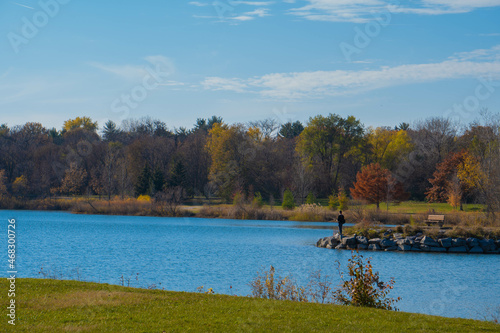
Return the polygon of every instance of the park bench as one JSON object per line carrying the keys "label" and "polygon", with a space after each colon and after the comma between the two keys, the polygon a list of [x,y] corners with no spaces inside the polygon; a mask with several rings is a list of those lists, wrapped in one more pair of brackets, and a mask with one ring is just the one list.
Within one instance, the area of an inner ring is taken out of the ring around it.
{"label": "park bench", "polygon": [[442,227],[444,223],[445,216],[443,215],[428,215],[428,219],[424,221],[428,226],[435,225],[437,224],[440,227]]}

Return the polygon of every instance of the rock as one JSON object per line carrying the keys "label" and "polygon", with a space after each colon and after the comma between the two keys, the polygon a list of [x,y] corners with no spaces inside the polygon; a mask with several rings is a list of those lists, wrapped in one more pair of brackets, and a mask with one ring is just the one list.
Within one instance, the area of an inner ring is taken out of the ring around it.
{"label": "rock", "polygon": [[443,239],[439,239],[438,241],[441,246],[445,248],[450,248],[452,245],[452,238],[441,238]]}
{"label": "rock", "polygon": [[452,247],[448,249],[448,253],[467,253],[467,247],[463,246],[459,246],[461,247]]}
{"label": "rock", "polygon": [[358,244],[357,247],[358,250],[367,250],[368,248],[368,244]]}
{"label": "rock", "polygon": [[358,244],[368,245],[368,239],[366,237],[362,236],[358,236],[357,235],[356,240]]}
{"label": "rock", "polygon": [[496,248],[499,249],[500,249],[500,240],[496,240],[498,241],[495,241]]}
{"label": "rock", "polygon": [[424,236],[420,242],[421,246],[422,244],[424,245],[432,247],[439,247],[440,245],[439,243],[434,240],[430,237],[426,236]]}
{"label": "rock", "polygon": [[467,245],[466,240],[463,238],[453,238],[452,241],[452,247],[456,247],[465,246]]}
{"label": "rock", "polygon": [[392,229],[388,229],[383,235],[385,236],[383,237],[386,237],[392,234],[393,233]]}
{"label": "rock", "polygon": [[494,250],[492,251],[486,251],[483,253],[488,254],[499,254],[500,252],[500,250]]}
{"label": "rock", "polygon": [[430,247],[430,252],[446,252],[446,248],[442,247]]}
{"label": "rock", "polygon": [[374,243],[372,245],[371,243],[368,247],[368,250],[372,250],[374,251],[381,250],[380,246],[378,245],[380,244]]}
{"label": "rock", "polygon": [[420,248],[422,251],[430,252],[430,246],[423,244],[422,245],[421,243]]}
{"label": "rock", "polygon": [[483,252],[495,251],[496,249],[495,243],[494,240],[490,239],[489,240],[485,239],[481,239],[479,242],[479,246],[485,251]]}
{"label": "rock", "polygon": [[407,237],[403,239],[398,239],[397,242],[398,245],[410,245],[410,246],[415,244],[414,240],[409,238],[410,237]]}
{"label": "rock", "polygon": [[396,233],[392,236],[394,236],[394,238],[398,239],[403,238],[403,234],[399,233]]}
{"label": "rock", "polygon": [[327,244],[325,247],[328,249],[333,249],[334,248],[331,244]]}
{"label": "rock", "polygon": [[421,252],[423,250],[418,246],[412,246],[411,249],[411,251]]}
{"label": "rock", "polygon": [[423,238],[423,236],[418,236],[417,237],[416,236],[414,240],[416,243],[420,243]]}
{"label": "rock", "polygon": [[388,247],[383,250],[385,251],[394,251],[398,250],[398,247],[396,246],[390,246],[392,247]]}
{"label": "rock", "polygon": [[477,238],[473,238],[471,237],[466,239],[466,245],[470,248],[472,248],[476,246],[479,246],[479,240]]}
{"label": "rock", "polygon": [[385,238],[387,239],[383,239],[380,243],[380,246],[383,248],[396,247],[397,243],[390,239]]}
{"label": "rock", "polygon": [[484,252],[482,248],[480,246],[476,246],[472,248],[469,251],[469,253],[475,253],[477,254],[482,253]]}
{"label": "rock", "polygon": [[338,245],[334,248],[337,249],[346,249],[346,245],[345,245],[341,243],[341,244]]}
{"label": "rock", "polygon": [[399,246],[398,244],[398,250],[401,251],[411,251],[411,248],[413,248],[409,245],[404,244],[400,244]]}
{"label": "rock", "polygon": [[342,244],[345,245],[350,245],[355,246],[356,244],[356,238],[354,237],[345,237],[343,238],[342,239]]}
{"label": "rock", "polygon": [[375,238],[371,239],[368,241],[370,245],[371,244],[375,244],[379,245],[381,241],[381,239],[379,238]]}
{"label": "rock", "polygon": [[316,244],[317,247],[323,247],[322,244],[323,246],[324,239],[319,239]]}
{"label": "rock", "polygon": [[422,232],[418,232],[415,236],[416,237],[422,237],[423,235],[423,233]]}

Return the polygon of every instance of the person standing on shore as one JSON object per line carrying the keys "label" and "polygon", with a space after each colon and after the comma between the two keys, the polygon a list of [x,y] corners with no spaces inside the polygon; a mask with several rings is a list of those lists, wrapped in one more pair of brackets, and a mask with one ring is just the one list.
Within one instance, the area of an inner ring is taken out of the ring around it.
{"label": "person standing on shore", "polygon": [[337,219],[338,221],[338,225],[339,233],[342,239],[342,227],[345,222],[345,219],[343,213],[342,215],[342,211],[339,211],[339,215]]}

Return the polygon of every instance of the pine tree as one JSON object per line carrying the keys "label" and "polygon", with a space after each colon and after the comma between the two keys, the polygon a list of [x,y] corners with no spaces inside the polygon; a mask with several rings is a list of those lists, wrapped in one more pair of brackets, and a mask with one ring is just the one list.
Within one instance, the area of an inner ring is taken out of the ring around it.
{"label": "pine tree", "polygon": [[187,180],[186,171],[182,161],[179,160],[174,163],[170,173],[169,186],[171,187],[175,187],[180,186],[184,188],[186,188],[187,184]]}
{"label": "pine tree", "polygon": [[162,191],[165,184],[165,178],[163,172],[158,168],[156,168],[152,178],[153,188],[155,193],[160,192]]}
{"label": "pine tree", "polygon": [[135,193],[136,196],[145,195],[149,195],[151,191],[152,183],[152,177],[150,169],[148,164],[145,164],[145,165],[139,176],[137,181],[134,187]]}
{"label": "pine tree", "polygon": [[285,209],[290,210],[294,208],[295,208],[295,204],[294,197],[291,191],[287,189],[288,190],[285,190],[283,197],[282,208]]}

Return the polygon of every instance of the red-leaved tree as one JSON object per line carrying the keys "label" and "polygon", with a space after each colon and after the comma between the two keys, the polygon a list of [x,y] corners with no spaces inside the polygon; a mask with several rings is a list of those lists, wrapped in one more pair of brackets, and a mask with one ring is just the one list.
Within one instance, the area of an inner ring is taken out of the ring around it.
{"label": "red-leaved tree", "polygon": [[355,199],[366,201],[370,203],[375,203],[378,210],[379,208],[380,202],[399,201],[405,200],[410,196],[405,192],[401,183],[395,180],[387,169],[383,169],[377,162],[366,166],[357,174],[355,183],[353,188],[350,189],[352,197]]}

